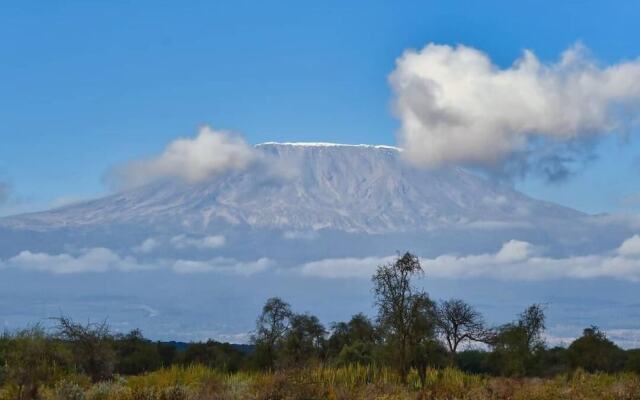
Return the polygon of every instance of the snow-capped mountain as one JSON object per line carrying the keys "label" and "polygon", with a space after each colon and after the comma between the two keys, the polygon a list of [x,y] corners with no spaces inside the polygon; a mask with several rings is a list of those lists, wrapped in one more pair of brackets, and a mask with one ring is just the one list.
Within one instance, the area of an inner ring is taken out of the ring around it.
{"label": "snow-capped mountain", "polygon": [[[534,199],[461,168],[433,170],[416,169],[405,162],[401,150],[388,146],[282,143],[265,143],[256,146],[257,160],[245,170],[228,173],[194,184],[164,181],[48,211],[0,219],[0,323],[15,328],[64,312],[82,320],[107,318],[121,330],[139,327],[152,337],[170,339],[235,338],[228,335],[250,331],[264,299],[276,295],[287,299],[299,309],[316,313],[326,322],[340,320],[371,307],[369,279],[324,279],[325,272],[354,269],[364,276],[397,251],[409,250],[435,263],[442,256],[449,260],[460,255],[463,268],[477,268],[479,262],[503,264],[532,256],[534,261],[522,266],[524,277],[554,258],[537,259],[537,250],[546,257],[570,257],[574,255],[613,254],[622,241],[636,233],[626,225]],[[567,305],[568,311],[560,311],[557,320],[566,324],[575,313],[575,303],[594,315],[589,321],[606,321],[605,316],[638,298],[635,286],[613,283],[607,293],[615,294],[615,306],[598,308],[580,297],[585,292],[582,281],[505,284],[479,275],[478,279],[457,280],[428,276],[429,291],[436,298],[457,296],[483,306],[490,321],[506,321],[528,303],[546,301]],[[598,256],[578,258],[576,264],[598,260]],[[561,269],[569,263],[551,262]],[[311,269],[317,275],[305,275]]]}
{"label": "snow-capped mountain", "polygon": [[262,162],[245,171],[232,173],[193,185],[174,182],[162,182],[49,211],[1,219],[0,226],[13,229],[44,231],[59,229],[108,227],[116,224],[163,225],[189,232],[203,232],[219,229],[221,225],[246,226],[255,229],[280,229],[290,231],[315,231],[326,229],[365,234],[432,230],[440,228],[496,226],[521,226],[538,225],[560,220],[574,220],[584,215],[568,208],[530,198],[508,187],[498,185],[461,168],[433,170],[416,169],[403,161],[401,149],[389,146],[343,145],[321,143],[266,143],[255,146],[263,156]]}

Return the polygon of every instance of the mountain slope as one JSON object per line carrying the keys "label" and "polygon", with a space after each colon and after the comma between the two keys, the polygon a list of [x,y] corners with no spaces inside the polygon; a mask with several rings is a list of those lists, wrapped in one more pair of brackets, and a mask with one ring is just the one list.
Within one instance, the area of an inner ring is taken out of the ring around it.
{"label": "mountain slope", "polygon": [[574,210],[530,198],[510,188],[495,184],[461,168],[451,168],[434,171],[415,169],[404,162],[399,149],[387,146],[343,145],[316,143],[267,143],[255,146],[264,156],[263,162],[246,171],[233,173],[193,185],[187,185],[175,182],[161,182],[95,200],[80,203],[49,211],[0,219],[0,227],[11,229],[45,231],[58,229],[93,228],[124,224],[171,226],[189,232],[213,231],[223,225],[246,226],[253,228],[301,231],[328,229],[354,233],[379,233],[420,231],[451,227],[514,226],[531,226],[553,220],[573,220],[584,215]]}
{"label": "mountain slope", "polygon": [[529,198],[509,188],[496,185],[461,168],[452,168],[434,171],[420,170],[409,166],[402,160],[400,150],[386,146],[264,143],[255,147],[267,157],[265,163],[276,167],[268,171],[261,165],[244,172],[231,174],[193,185],[164,182],[53,210],[2,219],[0,224],[10,228],[42,230],[131,223],[179,225],[188,230],[205,231],[222,223],[234,225],[242,224],[257,228],[300,230],[335,229],[350,232],[373,233],[423,230],[471,224],[527,224],[548,219],[572,219],[583,215],[573,210]]}

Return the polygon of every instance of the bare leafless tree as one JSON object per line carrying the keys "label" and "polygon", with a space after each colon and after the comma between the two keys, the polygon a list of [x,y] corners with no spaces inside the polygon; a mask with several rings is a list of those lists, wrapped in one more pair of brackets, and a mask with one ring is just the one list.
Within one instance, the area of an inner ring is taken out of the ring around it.
{"label": "bare leafless tree", "polygon": [[115,364],[115,352],[112,346],[112,337],[109,326],[106,322],[81,324],[75,322],[68,317],[63,316],[54,319],[57,321],[57,332],[60,339],[71,343],[76,364],[83,372],[90,376],[94,382],[111,378],[112,376]]}
{"label": "bare leafless tree", "polygon": [[456,353],[460,344],[471,341],[479,341],[483,342],[487,340],[488,334],[482,315],[472,306],[460,299],[450,299],[439,303],[437,310],[437,319],[438,329],[444,339],[449,350],[452,355]]}

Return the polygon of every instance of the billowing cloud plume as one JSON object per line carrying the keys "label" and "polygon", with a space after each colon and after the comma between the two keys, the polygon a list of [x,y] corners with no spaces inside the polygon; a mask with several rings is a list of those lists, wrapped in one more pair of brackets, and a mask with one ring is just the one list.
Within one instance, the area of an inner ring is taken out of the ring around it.
{"label": "billowing cloud plume", "polygon": [[[640,236],[636,235],[626,240],[613,253],[557,258],[541,256],[535,246],[527,242],[512,240],[504,244],[497,252],[462,256],[454,255],[444,255],[433,258],[424,258],[420,260],[427,276],[432,277],[453,279],[466,278],[485,278],[503,280],[527,280],[612,278],[633,281],[640,281]],[[353,278],[357,277],[368,278],[373,274],[377,266],[392,261],[395,257],[329,259],[308,263],[302,266],[301,271],[302,275],[330,278]]]}
{"label": "billowing cloud plume", "polygon": [[571,164],[583,162],[575,153],[583,151],[581,143],[586,143],[602,135],[625,129],[634,123],[632,114],[640,105],[640,59],[602,67],[588,57],[584,46],[577,45],[565,51],[557,63],[542,63],[531,51],[526,51],[510,68],[501,69],[483,52],[470,47],[429,44],[420,51],[408,50],[398,59],[396,68],[390,76],[390,82],[395,94],[394,109],[401,122],[399,141],[407,158],[415,164],[431,167],[453,164],[466,164],[492,168],[505,167],[518,153],[533,158],[543,165],[536,167],[552,179],[562,179],[569,175]]}
{"label": "billowing cloud plume", "polygon": [[134,187],[169,178],[178,179],[191,183],[200,182],[230,170],[241,170],[247,168],[256,158],[255,150],[241,138],[225,131],[218,131],[206,126],[199,130],[198,135],[194,138],[181,138],[170,143],[160,155],[151,159],[131,162],[112,171],[109,178],[117,187],[122,188]]}

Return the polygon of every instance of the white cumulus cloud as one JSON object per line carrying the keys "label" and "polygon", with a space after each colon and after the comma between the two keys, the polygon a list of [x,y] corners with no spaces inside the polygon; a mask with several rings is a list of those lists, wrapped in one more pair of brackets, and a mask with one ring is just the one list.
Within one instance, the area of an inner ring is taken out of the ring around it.
{"label": "white cumulus cloud", "polygon": [[314,276],[326,278],[345,278],[370,277],[375,271],[378,265],[394,261],[394,256],[386,257],[347,258],[326,259],[307,263],[301,267],[301,274],[307,276]]}
{"label": "white cumulus cloud", "polygon": [[120,255],[110,249],[104,248],[90,248],[76,254],[63,253],[59,254],[51,254],[39,252],[23,251],[17,255],[4,261],[0,260],[0,269],[14,268],[29,271],[37,271],[58,274],[103,273],[114,271],[130,272],[163,269],[169,270],[179,274],[208,273],[215,273],[232,275],[249,276],[265,271],[275,265],[273,260],[266,258],[260,258],[254,261],[241,261],[230,258],[219,257],[207,260],[171,259],[159,259],[143,263],[133,257]]}
{"label": "white cumulus cloud", "polygon": [[219,131],[206,126],[200,129],[196,137],[192,138],[180,138],[170,143],[161,154],[153,159],[134,161],[114,170],[110,176],[117,186],[122,188],[133,187],[150,183],[161,179],[176,178],[191,183],[200,182],[230,170],[241,170],[247,168],[256,158],[255,150],[241,138],[226,131]]}
{"label": "white cumulus cloud", "polygon": [[[428,277],[453,279],[466,278],[485,278],[503,280],[530,280],[610,278],[633,281],[640,281],[640,253],[638,248],[640,237],[633,236],[612,252],[594,255],[584,255],[560,258],[549,257],[540,255],[535,246],[527,242],[512,240],[503,244],[499,250],[493,253],[488,253],[465,255],[446,254],[433,258],[421,258],[421,264]],[[377,266],[392,261],[394,256],[386,257],[352,258],[329,259],[311,262],[303,265],[300,271],[302,275],[329,278],[368,278],[373,274]]]}
{"label": "white cumulus cloud", "polygon": [[[565,143],[614,132],[633,122],[630,111],[637,110],[640,103],[640,59],[603,66],[592,60],[583,46],[577,45],[565,51],[556,63],[544,63],[528,50],[508,68],[501,68],[495,65],[487,54],[470,47],[429,44],[420,51],[408,50],[396,61],[396,68],[390,76],[390,83],[395,94],[394,109],[401,122],[399,141],[409,160],[419,165],[434,167],[457,163],[496,167],[517,152],[524,151],[535,140],[543,140],[549,143]],[[565,161],[560,157],[547,156],[548,160],[556,164]],[[550,165],[557,174],[563,172],[560,165]]]}
{"label": "white cumulus cloud", "polygon": [[624,241],[618,249],[617,251],[620,255],[627,256],[640,256],[640,235],[637,234]]}
{"label": "white cumulus cloud", "polygon": [[102,248],[91,248],[77,255],[64,253],[58,254],[36,253],[29,251],[24,251],[0,264],[6,268],[16,268],[26,270],[40,271],[58,274],[67,274],[91,272],[104,272],[112,270],[129,271],[141,270],[151,268],[148,266],[139,264],[136,260],[130,257],[121,257],[110,249]]}

